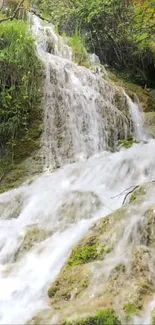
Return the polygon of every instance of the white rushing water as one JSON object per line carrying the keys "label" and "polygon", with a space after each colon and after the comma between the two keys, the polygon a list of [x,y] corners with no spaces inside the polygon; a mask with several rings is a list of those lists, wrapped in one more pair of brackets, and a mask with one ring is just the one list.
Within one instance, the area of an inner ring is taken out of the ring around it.
{"label": "white rushing water", "polygon": [[115,150],[117,146],[118,139],[126,139],[131,137],[134,129],[135,137],[142,138],[142,119],[140,120],[141,114],[137,104],[132,102],[122,89],[114,86],[109,80],[104,78],[99,74],[94,73],[90,70],[80,66],[72,62],[72,51],[70,47],[64,43],[61,37],[56,34],[52,25],[43,25],[39,18],[35,16],[33,18],[33,32],[37,40],[38,53],[45,66],[44,106],[45,106],[43,143],[44,153],[44,164],[46,168],[57,167],[89,157],[106,149]]}
{"label": "white rushing water", "polygon": [[148,136],[143,126],[144,122],[142,109],[141,109],[140,105],[138,105],[130,99],[132,98],[127,97],[128,102],[130,107],[131,114],[134,126],[134,135],[137,139],[146,140],[148,139]]}
{"label": "white rushing water", "polygon": [[[121,206],[123,198],[123,196],[111,199],[112,197],[133,185],[155,178],[155,172],[152,167],[155,163],[155,140],[150,140],[148,144],[136,144],[130,149],[114,153],[103,152],[102,154],[93,157],[86,161],[68,165],[57,171],[52,174],[45,174],[36,179],[33,183],[0,195],[0,260],[1,264],[0,269],[0,324],[23,324],[33,316],[37,311],[46,306],[48,300],[47,293],[47,289],[59,272],[74,245],[85,233],[94,220],[100,218]],[[29,230],[37,229],[36,227],[47,234],[46,238],[40,236],[40,240],[31,248],[31,238],[34,234],[30,235],[29,244],[25,244],[25,237]],[[19,247],[23,247],[22,251]]]}
{"label": "white rushing water", "polygon": [[[29,184],[0,195],[0,324],[24,324],[43,308],[48,306],[47,290],[58,274],[68,257],[72,248],[85,233],[93,222],[120,207],[124,196],[114,198],[117,194],[130,187],[155,178],[155,171],[152,167],[155,163],[155,140],[150,140],[146,143],[134,144],[132,148],[113,153],[105,151],[109,138],[107,117],[103,117],[102,122],[100,108],[103,115],[107,113],[106,106],[111,108],[109,119],[111,118],[114,128],[117,126],[116,119],[122,116],[122,112],[114,105],[113,98],[116,89],[85,68],[78,67],[71,62],[72,53],[69,47],[63,44],[61,39],[55,34],[53,26],[46,30],[47,37],[53,33],[54,44],[51,48],[55,47],[53,54],[47,52],[47,43],[45,37],[39,41],[38,49],[41,57],[46,61],[45,92],[45,129],[43,142],[45,146],[45,166],[49,168],[53,163],[54,152],[58,165],[69,163],[52,173],[48,172],[35,178],[37,179]],[[39,20],[34,16],[35,23],[34,30],[39,37],[43,28]],[[56,134],[58,127],[63,129],[61,135],[61,150],[58,150]],[[130,126],[130,121],[123,117],[122,122],[125,133]],[[142,126],[140,120],[137,124],[137,135],[141,138]],[[131,111],[136,120],[138,106],[136,105]],[[60,126],[54,118],[55,111],[59,112]],[[113,135],[115,141],[117,141],[119,130],[115,129]],[[82,123],[86,123],[85,127],[87,131],[84,138],[82,128]],[[134,103],[130,102],[128,108],[129,110]],[[78,162],[70,163],[73,159]],[[68,159],[65,158],[68,151]]]}

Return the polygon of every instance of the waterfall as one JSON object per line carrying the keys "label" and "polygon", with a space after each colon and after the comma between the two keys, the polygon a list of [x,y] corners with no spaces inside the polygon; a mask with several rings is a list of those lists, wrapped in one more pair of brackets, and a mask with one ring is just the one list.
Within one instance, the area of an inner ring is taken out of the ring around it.
{"label": "waterfall", "polygon": [[144,124],[143,115],[142,108],[141,110],[140,104],[133,102],[130,97],[127,96],[127,100],[130,108],[131,116],[133,121],[134,127],[134,135],[137,139],[141,140],[145,140],[149,138],[148,137],[147,133],[144,128]]}
{"label": "waterfall", "polygon": [[79,66],[72,62],[72,50],[65,43],[61,37],[56,34],[52,25],[43,25],[38,17],[33,16],[33,31],[37,39],[38,53],[45,66],[44,104],[45,108],[44,121],[44,132],[43,139],[44,157],[45,159],[44,164],[46,168],[63,166],[65,164],[87,158],[104,150],[116,150],[117,144],[119,139],[126,139],[132,136],[134,126],[136,136],[141,138],[142,134],[142,118],[140,121],[140,112],[137,104],[132,102],[132,100],[125,94],[123,90],[118,88],[101,76],[84,67]]}
{"label": "waterfall", "polygon": [[[67,260],[73,247],[83,237],[94,222],[121,207],[128,188],[155,179],[155,171],[153,167],[155,163],[155,142],[152,138],[146,143],[137,143],[127,150],[123,149],[115,152],[107,150],[115,150],[119,138],[127,138],[133,134],[133,124],[136,138],[143,138],[142,120],[138,112],[138,105],[133,103],[123,91],[89,70],[72,62],[72,51],[55,32],[53,26],[43,25],[38,18],[34,16],[33,32],[37,38],[38,53],[45,66],[45,105],[44,132],[42,142],[45,160],[45,168],[62,167],[53,172],[45,172],[27,185],[26,184],[0,195],[0,324],[25,324],[40,311],[46,308],[51,308],[48,303],[47,290],[56,277]],[[135,219],[127,220],[128,231],[122,236],[117,254],[124,257],[126,246],[126,236],[138,219],[142,218],[135,206]],[[51,319],[51,324],[55,324],[55,319]],[[116,261],[110,267],[116,267]],[[151,197],[153,201],[154,192]],[[117,195],[123,192],[122,196]]]}

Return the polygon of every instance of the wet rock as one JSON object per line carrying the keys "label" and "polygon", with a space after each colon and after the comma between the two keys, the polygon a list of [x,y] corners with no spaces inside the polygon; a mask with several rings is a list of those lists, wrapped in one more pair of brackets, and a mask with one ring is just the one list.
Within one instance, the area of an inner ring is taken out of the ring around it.
{"label": "wet rock", "polygon": [[34,226],[29,227],[25,233],[21,243],[19,247],[14,256],[14,261],[16,261],[22,257],[25,254],[33,248],[37,243],[41,242],[47,238],[48,238],[49,234],[49,232],[44,230],[45,229],[41,229],[38,225],[34,225]]}
{"label": "wet rock", "polygon": [[0,219],[8,219],[17,218],[21,212],[22,211],[23,199],[23,195],[20,193],[14,194],[16,193],[11,193],[9,197],[9,194],[3,198],[1,195],[0,208]]}
{"label": "wet rock", "polygon": [[72,191],[68,193],[64,196],[63,201],[60,207],[58,208],[57,213],[57,220],[61,221],[65,220],[65,223],[67,219],[70,223],[83,219],[87,219],[90,218],[101,205],[102,204],[99,198],[95,193],[87,191],[79,191],[75,190],[77,191]]}

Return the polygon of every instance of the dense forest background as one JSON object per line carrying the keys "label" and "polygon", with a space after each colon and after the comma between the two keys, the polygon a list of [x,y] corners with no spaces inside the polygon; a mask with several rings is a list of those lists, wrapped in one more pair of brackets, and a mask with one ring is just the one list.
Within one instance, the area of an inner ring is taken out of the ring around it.
{"label": "dense forest background", "polygon": [[70,36],[79,33],[84,39],[89,51],[94,52],[99,56],[102,63],[125,74],[127,78],[131,78],[135,82],[143,86],[152,87],[155,85],[155,0],[69,0],[35,0],[40,9],[45,17],[50,17],[51,21],[56,25],[60,33],[65,33]]}
{"label": "dense forest background", "polygon": [[23,1],[11,0],[3,1],[1,3],[1,18],[9,15],[16,19],[21,9],[30,10],[38,10],[42,17],[54,23],[61,34],[65,34],[69,36],[77,35],[81,37],[90,52],[94,52],[99,56],[101,63],[105,64],[109,67],[122,73],[128,78],[144,87],[155,87],[155,0],[66,0],[36,0],[32,1],[24,0]]}

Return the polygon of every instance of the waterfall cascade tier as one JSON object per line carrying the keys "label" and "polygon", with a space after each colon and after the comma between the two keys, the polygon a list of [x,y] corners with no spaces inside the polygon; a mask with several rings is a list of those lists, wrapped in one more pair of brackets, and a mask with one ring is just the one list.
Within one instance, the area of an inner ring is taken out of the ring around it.
{"label": "waterfall cascade tier", "polygon": [[56,34],[52,25],[43,25],[37,16],[33,16],[34,23],[33,30],[37,38],[37,44],[39,56],[45,65],[45,83],[44,92],[45,96],[44,101],[45,112],[44,117],[44,130],[43,143],[45,162],[46,168],[56,167],[85,158],[89,157],[104,150],[115,150],[118,144],[118,140],[131,138],[134,132],[135,136],[142,137],[142,117],[137,104],[133,102],[124,92],[121,88],[117,88],[109,81],[104,78],[100,75],[86,68],[79,66],[71,61],[72,57],[72,50],[66,45],[61,37]]}
{"label": "waterfall cascade tier", "polygon": [[[142,142],[134,144],[130,149],[122,149],[116,152],[104,151],[108,149],[116,149],[118,139],[126,139],[133,135],[141,139],[145,139],[145,133],[142,126],[143,121],[137,104],[132,102],[128,96],[122,90],[88,69],[78,66],[72,62],[72,51],[55,32],[52,26],[43,26],[39,19],[34,15],[33,33],[37,39],[38,53],[45,65],[45,105],[44,132],[42,141],[45,159],[45,167],[50,169],[56,166],[62,167],[52,173],[48,171],[23,186],[0,195],[0,324],[26,324],[43,309],[52,310],[48,324],[60,323],[57,314],[48,303],[47,289],[55,280],[70,255],[72,249],[85,234],[93,223],[121,207],[128,188],[155,180],[155,140],[149,139],[146,144]],[[133,240],[135,246],[138,229],[138,222],[144,219],[138,205],[134,204],[134,216],[124,221],[124,227],[114,251],[118,249],[116,259],[110,260],[110,273],[121,263],[118,257],[123,258],[128,248],[126,244],[128,238],[132,247]],[[100,276],[100,285],[105,278],[107,270],[103,260],[103,268],[96,275]],[[142,324],[146,324],[146,318],[150,323],[150,312],[154,305],[154,297],[144,320],[137,321]],[[155,198],[153,190],[143,208],[149,208]],[[137,324],[136,317],[132,324]],[[132,230],[136,224],[133,237]]]}

